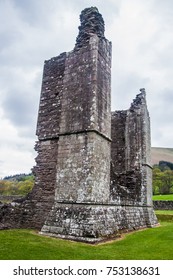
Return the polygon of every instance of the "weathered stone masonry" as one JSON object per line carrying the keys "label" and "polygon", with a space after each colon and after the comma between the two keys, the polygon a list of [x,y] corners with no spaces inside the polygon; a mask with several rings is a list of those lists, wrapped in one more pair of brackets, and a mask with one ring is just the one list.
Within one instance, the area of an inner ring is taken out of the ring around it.
{"label": "weathered stone masonry", "polygon": [[33,190],[24,200],[1,206],[0,221],[0,228],[23,227],[38,228],[42,234],[51,235],[78,240],[94,242],[113,235],[122,230],[129,230],[157,225],[157,220],[154,214],[152,203],[152,171],[150,161],[150,124],[146,101],[146,96],[144,88],[136,97],[128,110],[111,112],[111,44],[104,36],[104,22],[102,17],[95,6],[82,11],[80,18],[81,22],[79,29],[79,34],[73,51],[61,54],[45,62],[44,68],[37,127],[38,140],[36,144],[38,155],[36,159],[36,165],[33,170],[36,180]]}
{"label": "weathered stone masonry", "polygon": [[155,210],[173,210],[173,201],[163,201],[159,200],[161,201],[157,200],[159,201],[153,201],[153,205]]}

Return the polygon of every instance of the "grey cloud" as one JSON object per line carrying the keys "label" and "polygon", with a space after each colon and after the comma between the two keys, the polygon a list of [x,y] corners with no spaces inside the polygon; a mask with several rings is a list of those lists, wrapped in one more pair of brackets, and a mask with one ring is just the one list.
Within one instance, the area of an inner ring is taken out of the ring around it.
{"label": "grey cloud", "polygon": [[[132,51],[130,54],[126,40],[122,40],[124,28],[122,19],[123,9],[129,1],[127,0],[109,0],[105,1],[101,0],[97,1],[89,0],[53,0],[49,1],[45,0],[10,0],[6,1],[0,1],[0,74],[0,90],[2,107],[4,118],[9,120],[16,130],[19,138],[26,142],[26,146],[19,142],[17,149],[24,151],[31,151],[34,146],[35,131],[40,93],[42,74],[44,60],[56,56],[65,51],[72,51],[78,31],[79,19],[80,12],[85,8],[91,6],[97,6],[105,21],[105,28],[109,35],[107,39],[114,41],[113,46],[112,79],[112,110],[127,109],[141,87],[145,87],[147,94],[147,101],[151,118],[152,132],[152,139],[157,140],[157,143],[171,143],[171,135],[165,136],[162,132],[167,123],[171,131],[172,125],[172,88],[171,90],[172,79],[171,75],[173,66],[172,50],[173,46],[172,32],[173,20],[173,0],[164,1],[160,0],[146,1],[141,1],[146,8],[145,15],[155,18],[156,29],[151,33],[147,25],[143,38],[142,33],[138,42],[138,34],[130,34],[130,46]],[[127,12],[127,22],[131,22],[138,24],[129,17]],[[158,87],[156,79],[161,76],[163,81],[159,81]],[[116,33],[120,28],[119,39]],[[133,38],[134,40],[134,57],[133,54]],[[118,28],[114,25],[119,24]],[[38,73],[33,76],[32,73]],[[151,73],[156,74],[153,77]],[[139,6],[140,1],[137,1]],[[125,42],[123,46],[120,45]]]}
{"label": "grey cloud", "polygon": [[173,66],[173,58],[172,54],[173,44],[173,40],[171,44],[169,47],[165,46],[165,48],[161,50],[156,50],[155,54],[153,58],[153,63],[152,63],[155,67],[159,67],[161,70],[164,69],[171,70],[172,72]]}
{"label": "grey cloud", "polygon": [[[7,65],[13,65],[21,63],[27,67],[37,64],[51,55],[53,56],[57,55],[64,50],[66,44],[70,46],[75,31],[70,27],[74,24],[68,24],[68,30],[66,30],[64,14],[67,11],[65,5],[60,1],[41,1],[17,1],[9,1],[9,6],[6,6],[1,3],[0,5],[2,22],[6,22],[6,25],[0,27],[1,44],[0,57],[2,66],[3,62]],[[10,20],[7,22],[7,10],[10,5],[10,10],[9,14]],[[57,52],[54,53],[55,48]],[[2,12],[4,9],[4,15]],[[35,22],[31,22],[34,20],[35,18]],[[59,39],[61,35],[61,40]]]}
{"label": "grey cloud", "polygon": [[13,94],[8,96],[5,101],[3,105],[6,113],[6,116],[12,121],[14,125],[20,126],[24,126],[29,124],[32,120],[33,116],[32,116],[30,108],[32,105],[31,101],[30,103],[30,98],[28,98],[24,95],[25,96],[19,95],[17,95],[16,92],[13,92]]}
{"label": "grey cloud", "polygon": [[112,78],[112,109],[114,110],[121,109],[127,109],[129,108],[132,101],[139,92],[140,87],[141,88],[146,88],[146,92],[147,90],[150,79],[147,77],[142,77],[136,73],[121,73],[121,76],[119,76],[119,73],[115,74]]}
{"label": "grey cloud", "polygon": [[[173,107],[173,89],[165,89],[165,90],[162,94],[167,101],[169,105],[170,103]],[[173,110],[172,111],[173,113]]]}
{"label": "grey cloud", "polygon": [[[39,98],[40,88],[40,84],[41,80],[39,76],[41,72],[38,72],[38,75],[34,78],[27,80],[27,72],[25,77],[23,76],[21,71],[16,75],[12,75],[11,70],[9,76],[5,74],[3,83],[1,83],[1,88],[5,87],[4,95],[1,101],[3,108],[3,112],[4,118],[9,120],[12,125],[18,130],[18,134],[24,137],[34,137],[35,133],[36,120],[37,116]],[[21,77],[20,78],[20,73],[21,73]]]}
{"label": "grey cloud", "polygon": [[173,12],[173,1],[171,0],[165,0],[167,1],[159,0],[154,0],[153,5],[153,11],[156,15],[160,15],[164,21],[166,23],[170,23],[171,21],[171,24],[173,20],[172,16]]}
{"label": "grey cloud", "polygon": [[155,97],[154,101],[151,105],[151,113],[153,121],[153,125],[157,127],[159,125],[163,125],[164,127],[164,124],[167,125],[169,124],[171,127],[172,121],[173,103],[173,91],[170,89],[166,89],[163,91],[162,89],[161,91],[157,93],[157,98]]}
{"label": "grey cloud", "polygon": [[18,34],[17,30],[15,33],[15,31],[12,33],[8,33],[5,31],[1,31],[0,36],[1,37],[0,44],[0,53],[3,58],[3,52],[6,48],[7,46],[12,45],[15,40],[18,40],[19,36],[18,38]]}
{"label": "grey cloud", "polygon": [[45,0],[36,0],[38,1],[32,0],[25,0],[27,1],[19,0],[11,0],[11,3],[13,7],[16,11],[21,20],[31,26],[35,27],[40,26],[44,27],[48,26],[51,19],[51,15],[53,15],[56,10],[60,13],[64,10],[65,7],[61,0],[53,0],[49,1]]}
{"label": "grey cloud", "polygon": [[154,98],[153,98],[152,102],[149,107],[149,109],[151,120],[152,143],[155,143],[151,145],[166,147],[172,147],[172,140],[173,136],[172,127],[172,122],[173,102],[173,91],[170,89],[166,88],[163,90],[158,91]]}

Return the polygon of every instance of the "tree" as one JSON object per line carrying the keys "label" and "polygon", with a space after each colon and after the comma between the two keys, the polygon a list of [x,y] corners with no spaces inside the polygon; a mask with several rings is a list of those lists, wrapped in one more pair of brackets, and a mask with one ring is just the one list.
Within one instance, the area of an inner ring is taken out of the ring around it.
{"label": "tree", "polygon": [[155,165],[153,168],[153,194],[168,194],[172,192],[173,192],[173,170],[170,170],[168,166],[164,166],[166,167],[164,169],[163,166]]}
{"label": "tree", "polygon": [[26,195],[27,194],[32,190],[33,186],[33,181],[29,180],[24,180],[26,181],[20,181],[18,184],[18,194],[22,195]]}
{"label": "tree", "polygon": [[160,189],[162,185],[162,183],[161,179],[162,173],[160,169],[156,166],[153,168],[153,194],[156,195],[154,194],[158,194],[160,193]]}
{"label": "tree", "polygon": [[163,171],[167,169],[173,170],[173,163],[166,161],[159,161],[159,166],[162,171]]}
{"label": "tree", "polygon": [[164,170],[166,171],[162,172],[161,180],[162,184],[163,185],[161,185],[159,190],[161,194],[168,194],[170,193],[173,186],[173,171],[171,170]]}
{"label": "tree", "polygon": [[[25,195],[31,191],[34,185],[34,176],[29,174],[24,176],[22,174],[19,178],[19,175],[10,176],[9,179],[4,180],[0,180],[0,194],[3,195]],[[16,178],[17,176],[17,180]]]}

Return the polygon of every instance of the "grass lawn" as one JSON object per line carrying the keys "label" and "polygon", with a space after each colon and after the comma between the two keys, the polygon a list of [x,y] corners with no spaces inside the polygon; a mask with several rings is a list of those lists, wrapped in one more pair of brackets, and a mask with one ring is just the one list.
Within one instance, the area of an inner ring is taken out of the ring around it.
{"label": "grass lawn", "polygon": [[173,210],[155,210],[155,212],[157,216],[160,215],[172,215],[173,217]]}
{"label": "grass lawn", "polygon": [[173,194],[168,194],[164,195],[155,195],[153,196],[153,200],[173,200]]}
{"label": "grass lawn", "polygon": [[126,234],[121,240],[119,240],[97,245],[92,245],[53,238],[42,236],[31,230],[4,230],[0,231],[0,259],[3,260],[73,260],[115,260],[165,260],[173,260],[173,223],[167,221],[161,222],[161,226],[155,228],[151,228]]}
{"label": "grass lawn", "polygon": [[155,210],[155,212],[159,220],[168,222],[172,222],[173,224],[173,210]]}

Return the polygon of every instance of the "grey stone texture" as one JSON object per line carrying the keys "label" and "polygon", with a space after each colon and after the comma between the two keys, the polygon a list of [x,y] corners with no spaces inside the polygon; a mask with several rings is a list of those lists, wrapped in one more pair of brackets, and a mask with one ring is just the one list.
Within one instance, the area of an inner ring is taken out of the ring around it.
{"label": "grey stone texture", "polygon": [[150,127],[150,121],[146,103],[146,94],[144,89],[141,89],[140,92],[133,101],[129,110],[123,111],[116,111],[112,113],[112,132],[111,155],[111,201],[116,202],[120,201],[121,203],[131,205],[152,206],[152,175],[151,158]]}
{"label": "grey stone texture", "polygon": [[25,196],[21,195],[0,195],[0,202],[7,201],[11,202],[12,201],[16,199],[21,199]]}
{"label": "grey stone texture", "polygon": [[15,201],[10,204],[0,206],[0,228],[26,227],[39,229],[43,234],[88,242],[96,242],[116,235],[121,231],[132,230],[140,228],[155,226],[157,222],[152,203],[152,170],[150,158],[150,121],[147,107],[145,90],[141,89],[128,110],[111,112],[111,44],[104,36],[104,21],[96,6],[83,10],[80,16],[81,24],[74,49],[70,52],[61,54],[45,62],[44,67],[41,93],[36,135],[39,137],[35,148],[38,153],[36,160],[36,165],[33,169],[36,180],[32,192],[24,199]]}
{"label": "grey stone texture", "polygon": [[159,201],[153,201],[153,203],[154,209],[159,210],[173,210],[173,201],[161,201],[157,200]]}

